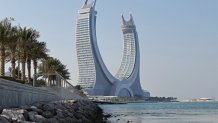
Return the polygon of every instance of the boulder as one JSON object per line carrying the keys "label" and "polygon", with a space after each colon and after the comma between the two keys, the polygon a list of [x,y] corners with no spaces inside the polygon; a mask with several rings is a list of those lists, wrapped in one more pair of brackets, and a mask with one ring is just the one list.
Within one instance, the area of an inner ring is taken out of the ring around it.
{"label": "boulder", "polygon": [[104,114],[103,117],[108,118],[112,117],[112,115],[110,114]]}
{"label": "boulder", "polygon": [[36,107],[37,106],[32,106],[29,108],[33,111],[37,112],[38,114],[42,114],[43,112],[43,110]]}
{"label": "boulder", "polygon": [[0,106],[0,114],[1,114],[4,108]]}
{"label": "boulder", "polygon": [[46,122],[47,123],[59,123],[59,121],[55,118],[49,118],[51,119],[47,119]]}
{"label": "boulder", "polygon": [[29,108],[33,110],[36,109],[38,108],[35,106],[32,106]]}
{"label": "boulder", "polygon": [[28,111],[25,111],[23,114],[24,117],[26,121],[29,121],[29,116]]}
{"label": "boulder", "polygon": [[30,111],[29,113],[28,111],[28,117],[30,121],[35,121],[34,118],[35,115],[38,115],[38,113],[34,111]]}
{"label": "boulder", "polygon": [[35,123],[37,122],[27,121],[21,121],[18,123]]}
{"label": "boulder", "polygon": [[43,103],[41,102],[37,102],[39,103],[35,103],[34,106],[35,106],[39,109],[42,109]]}
{"label": "boulder", "polygon": [[24,114],[23,113],[27,111],[24,109],[14,109],[16,112]]}
{"label": "boulder", "polygon": [[43,110],[46,111],[54,110],[55,105],[52,103],[48,103],[50,104],[46,104],[42,106]]}
{"label": "boulder", "polygon": [[57,109],[56,112],[56,117],[60,118],[64,118],[63,111],[61,109]]}
{"label": "boulder", "polygon": [[88,122],[84,122],[86,121],[81,122],[83,121],[80,119],[75,119],[70,117],[66,117],[63,123],[90,123]]}
{"label": "boulder", "polygon": [[55,105],[52,103],[48,103],[50,104],[46,104],[42,106],[43,111],[48,111],[52,113],[54,116],[55,112]]}
{"label": "boulder", "polygon": [[49,111],[45,111],[42,113],[42,117],[43,116],[46,118],[52,118],[53,116],[53,114]]}
{"label": "boulder", "polygon": [[0,123],[10,123],[7,119],[1,116],[0,117]]}
{"label": "boulder", "polygon": [[4,117],[9,120],[16,121],[21,122],[19,121],[24,121],[25,119],[23,115],[23,114],[25,110],[21,109],[3,109],[1,116]]}
{"label": "boulder", "polygon": [[22,105],[24,106],[19,106],[19,109],[23,109],[29,111],[30,110],[30,106],[26,105]]}
{"label": "boulder", "polygon": [[32,120],[38,123],[47,123],[46,120],[46,118],[41,115],[34,115],[34,120]]}

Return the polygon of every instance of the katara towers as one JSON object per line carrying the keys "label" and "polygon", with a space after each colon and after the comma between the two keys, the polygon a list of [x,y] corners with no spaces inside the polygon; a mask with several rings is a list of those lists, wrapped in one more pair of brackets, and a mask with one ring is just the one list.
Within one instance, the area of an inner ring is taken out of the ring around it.
{"label": "katara towers", "polygon": [[115,77],[109,72],[103,61],[97,44],[96,31],[96,17],[97,13],[95,10],[96,0],[90,3],[86,0],[83,6],[78,12],[78,16],[76,32],[76,46],[78,62],[79,72],[79,76],[78,83],[84,90],[88,92],[89,95],[102,96],[117,96],[140,97],[144,97],[145,94],[141,87],[140,82],[140,78],[139,74],[140,68],[140,58],[138,37],[135,25],[133,19],[132,15],[130,15],[130,20],[126,21],[122,15],[122,29],[124,37],[124,47],[123,56],[122,60],[121,65]]}

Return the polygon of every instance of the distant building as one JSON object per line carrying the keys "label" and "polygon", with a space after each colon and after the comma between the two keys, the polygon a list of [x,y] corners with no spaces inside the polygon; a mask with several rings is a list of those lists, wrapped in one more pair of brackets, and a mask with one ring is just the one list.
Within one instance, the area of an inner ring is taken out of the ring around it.
{"label": "distant building", "polygon": [[78,83],[89,95],[98,96],[120,96],[135,97],[139,97],[150,96],[150,92],[144,92],[141,87],[140,80],[139,72],[140,68],[140,60],[139,45],[138,36],[132,15],[130,15],[130,20],[126,21],[122,15],[122,23],[123,21],[122,29],[124,37],[124,47],[123,56],[122,60],[121,65],[115,77],[109,72],[103,61],[97,44],[96,31],[96,17],[97,13],[95,10],[96,0],[90,3],[86,0],[83,6],[78,12],[78,16],[76,32],[76,45],[78,62],[79,72],[79,76]]}
{"label": "distant building", "polygon": [[144,92],[144,96],[146,97],[150,97],[150,92],[146,91],[148,90],[143,90]]}
{"label": "distant building", "polygon": [[201,98],[192,99],[186,100],[181,100],[181,102],[215,102],[217,100],[210,98],[203,97]]}
{"label": "distant building", "polygon": [[208,98],[202,97],[204,98],[192,99],[189,101],[193,102],[208,102],[215,101],[215,99]]}

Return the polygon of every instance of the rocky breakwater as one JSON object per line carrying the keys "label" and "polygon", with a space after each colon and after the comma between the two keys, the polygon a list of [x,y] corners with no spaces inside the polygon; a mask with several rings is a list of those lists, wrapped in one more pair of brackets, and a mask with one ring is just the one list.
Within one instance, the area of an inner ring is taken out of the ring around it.
{"label": "rocky breakwater", "polygon": [[103,118],[103,113],[101,108],[97,105],[94,103],[88,100],[80,100],[76,101],[72,100],[68,100],[66,101],[61,101],[46,103],[41,102],[34,104],[31,106],[22,106],[15,108],[1,108],[0,106],[0,123],[104,123]]}

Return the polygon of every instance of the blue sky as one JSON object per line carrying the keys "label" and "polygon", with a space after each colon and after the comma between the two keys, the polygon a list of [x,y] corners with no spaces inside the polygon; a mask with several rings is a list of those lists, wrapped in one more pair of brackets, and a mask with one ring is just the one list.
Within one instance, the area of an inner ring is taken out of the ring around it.
{"label": "blue sky", "polygon": [[[141,83],[144,89],[149,90],[153,96],[175,96],[181,99],[204,97],[214,97],[218,99],[218,6],[218,0],[129,0],[97,0],[96,10],[98,11],[97,20],[97,32],[98,44],[104,61],[110,71],[115,74],[118,69],[121,62],[123,43],[123,38],[121,30],[121,14],[128,18],[129,12],[133,14],[139,37],[140,42],[141,60]],[[77,11],[83,5],[83,0],[0,0],[0,19],[7,17],[15,17],[15,24],[19,24],[22,26],[32,27],[39,31],[41,35],[40,40],[46,42],[50,51],[50,55],[59,59],[68,67],[71,73],[72,83],[76,84],[78,72],[75,42],[75,30]]]}

